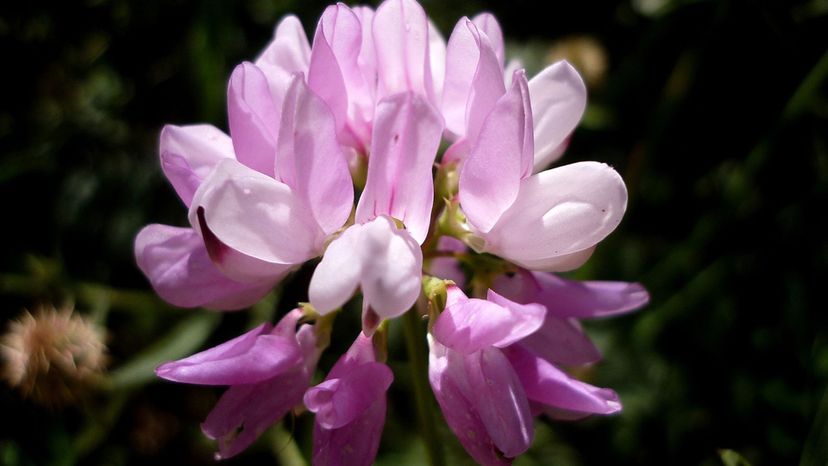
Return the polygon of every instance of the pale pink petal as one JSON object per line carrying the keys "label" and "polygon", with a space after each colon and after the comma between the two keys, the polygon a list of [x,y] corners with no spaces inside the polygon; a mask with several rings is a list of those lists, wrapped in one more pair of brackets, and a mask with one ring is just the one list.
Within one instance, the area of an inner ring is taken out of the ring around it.
{"label": "pale pink petal", "polygon": [[362,39],[359,52],[358,61],[358,66],[362,73],[366,83],[374,83],[373,90],[375,92],[377,76],[376,54],[373,37],[373,21],[375,13],[372,8],[365,6],[356,6],[351,9],[359,19],[362,29]]}
{"label": "pale pink petal", "polygon": [[315,256],[320,252],[325,236],[302,201],[284,184],[231,160],[224,160],[197,191],[189,214],[191,224],[199,226],[203,236],[206,229],[225,247],[261,261],[277,264],[299,264]]}
{"label": "pale pink petal", "polygon": [[232,139],[214,126],[205,124],[184,126],[165,125],[161,132],[159,152],[163,171],[179,196],[187,207],[190,205],[193,195],[201,183],[221,160],[227,158],[235,158]]}
{"label": "pale pink petal", "polygon": [[529,81],[529,90],[531,97],[533,112],[535,149],[534,168],[536,172],[544,169],[561,155],[560,147],[565,144],[568,137],[578,124],[586,107],[586,86],[576,70],[567,61],[559,61],[543,70]]}
{"label": "pale pink petal", "polygon": [[441,165],[445,166],[452,163],[460,163],[467,158],[470,150],[468,139],[463,138],[456,141],[449,146],[443,154],[440,160]]}
{"label": "pale pink petal", "polygon": [[623,180],[610,166],[595,162],[581,162],[545,171],[524,180],[515,201],[486,236],[485,251],[522,264],[570,255],[588,250],[611,233],[620,222],[626,207],[627,195]]}
{"label": "pale pink petal", "polygon": [[601,352],[584,332],[578,321],[571,318],[562,318],[547,314],[545,321],[539,330],[524,339],[519,343],[539,356],[551,362],[571,366],[580,366],[595,363],[601,359]]}
{"label": "pale pink petal", "polygon": [[352,104],[349,115],[351,129],[360,141],[363,151],[367,150],[370,144],[378,81],[378,75],[373,34],[373,27],[374,10],[366,6],[356,6],[352,10],[359,19],[361,25],[362,37],[357,63],[358,71],[361,77],[361,87],[357,90],[349,87],[349,99]]}
{"label": "pale pink petal", "polygon": [[646,289],[639,283],[635,283],[608,281],[577,281],[564,279],[551,274],[535,272],[535,275],[542,287],[538,302],[551,304],[550,312],[560,316],[582,318],[592,318],[613,316],[636,310],[646,305],[649,301],[649,295]]}
{"label": "pale pink petal", "polygon": [[378,98],[398,93],[410,91],[427,97],[432,86],[429,68],[429,37],[427,16],[421,6],[414,0],[386,0],[377,8],[373,22],[373,33],[379,79],[379,89]]}
{"label": "pale pink petal", "polygon": [[526,391],[526,395],[530,400],[564,410],[587,413],[604,414],[612,414],[621,411],[621,405],[617,395],[612,390],[598,388],[572,378],[547,361],[533,354],[519,345],[508,348],[505,352]]}
{"label": "pale pink petal", "polygon": [[459,286],[446,286],[446,301],[445,308],[463,305],[469,299]]}
{"label": "pale pink petal", "polygon": [[366,185],[356,210],[356,221],[362,223],[381,215],[388,215],[401,220],[414,239],[421,244],[428,233],[434,193],[432,168],[442,133],[442,120],[436,109],[423,98],[412,93],[396,94],[383,100],[377,106]]}
{"label": "pale pink petal", "polygon": [[[342,142],[350,137],[346,135],[347,131],[348,97],[344,75],[337,58],[335,48],[336,42],[332,40],[337,29],[341,24],[347,42],[354,44],[358,47],[360,39],[359,22],[348,8],[341,4],[329,6],[318,23],[314,37],[307,79],[308,86],[327,104],[333,114],[336,123],[337,133]],[[336,22],[339,11],[343,13],[343,18],[348,17],[356,22],[357,30],[353,26],[352,21]]]}
{"label": "pale pink petal", "polygon": [[364,238],[361,287],[364,299],[379,316],[386,319],[397,317],[413,306],[420,293],[421,287],[422,253],[418,244],[406,230],[397,229],[388,217],[379,217],[367,224]]}
{"label": "pale pink petal", "polygon": [[343,4],[339,3],[326,9],[320,21],[324,23],[326,35],[339,67],[347,93],[348,106],[347,113],[349,122],[359,122],[359,126],[363,127],[370,123],[373,114],[375,82],[370,69],[363,70],[360,60],[375,60],[371,57],[373,45],[363,55],[362,46],[367,42],[363,37],[364,26],[355,12]]}
{"label": "pale pink petal", "polygon": [[520,58],[512,58],[505,66],[503,74],[504,76],[506,87],[509,88],[512,86],[512,79],[515,71],[526,68],[523,62]]}
{"label": "pale pink petal", "polygon": [[329,244],[320,263],[316,268],[310,282],[308,292],[310,302],[317,312],[324,315],[342,306],[348,301],[358,288],[361,276],[362,229],[361,225],[353,225],[346,230]]}
{"label": "pale pink petal", "polygon": [[434,326],[433,331],[435,338],[447,347],[465,354],[476,352],[490,346],[505,347],[530,335],[539,329],[543,323],[546,311],[543,306],[535,304],[521,305],[508,300],[489,290],[488,300],[476,299],[452,299],[452,303],[447,303],[445,310],[441,313]]}
{"label": "pale pink petal", "polygon": [[138,266],[149,279],[154,289],[162,299],[174,305],[184,307],[197,307],[202,306],[217,309],[233,310],[247,307],[258,301],[269,292],[281,276],[277,274],[270,278],[251,283],[242,283],[231,280],[220,272],[211,261],[201,239],[193,229],[153,224],[145,227],[138,234],[135,241],[135,255]]}
{"label": "pale pink petal", "polygon": [[503,65],[499,63],[495,52],[485,34],[481,34],[472,23],[468,21],[467,26],[474,36],[478,50],[478,61],[469,91],[469,95],[466,105],[466,130],[464,134],[469,141],[472,149],[475,145],[480,131],[485,120],[497,102],[506,91],[503,75]]}
{"label": "pale pink petal", "polygon": [[472,389],[467,380],[462,355],[447,348],[428,335],[429,349],[429,381],[447,424],[471,457],[482,466],[503,466],[511,464],[511,461],[503,456],[494,443],[470,398]]}
{"label": "pale pink petal", "polygon": [[311,280],[309,291],[310,300],[317,311],[323,314],[340,307],[353,295],[357,287],[361,286],[365,303],[382,318],[393,318],[403,313],[413,305],[419,295],[422,264],[422,254],[419,246],[405,230],[399,230],[389,218],[382,216],[362,225],[353,225],[329,245]]}
{"label": "pale pink petal", "polygon": [[476,25],[480,32],[485,33],[488,38],[502,70],[505,60],[505,48],[503,34],[502,30],[495,16],[487,12],[479,14],[472,18],[472,22]]}
{"label": "pale pink petal", "polygon": [[267,329],[261,326],[241,336],[215,347],[183,359],[163,364],[156,369],[156,375],[170,381],[204,385],[233,385],[257,383],[292,369],[302,362],[302,354],[294,338],[263,334]]}
{"label": "pale pink petal", "polygon": [[641,308],[649,302],[649,295],[644,287],[638,283],[607,281],[579,281],[565,279],[549,273],[522,271],[510,277],[503,275],[494,280],[493,289],[510,299],[520,302],[535,302],[545,305],[550,315],[561,317],[572,317],[581,319],[606,317],[626,313]]}
{"label": "pale pink petal", "polygon": [[156,373],[160,371],[165,372],[169,371],[165,369],[161,370],[166,366],[181,363],[185,365],[194,365],[228,358],[232,358],[244,354],[254,347],[258,337],[269,334],[273,330],[273,326],[269,321],[249,330],[243,334],[209,349],[195,354],[183,359],[163,364],[156,369]]}
{"label": "pale pink petal", "polygon": [[446,122],[446,129],[457,137],[462,137],[466,132],[466,105],[468,101],[472,81],[478,64],[480,51],[474,36],[467,25],[468,18],[461,18],[455,26],[449,38],[447,46],[444,84],[441,105],[441,110]]}
{"label": "pale pink petal", "polygon": [[477,231],[484,233],[488,232],[518,196],[522,180],[531,173],[533,148],[531,111],[525,74],[520,70],[515,72],[512,89],[500,98],[486,119],[480,134],[461,170],[459,184],[459,199],[464,212]]}
{"label": "pale pink petal", "polygon": [[327,236],[344,225],[351,211],[354,193],[348,165],[337,141],[334,118],[325,103],[308,89],[301,76],[296,74],[285,98],[279,137],[276,170],[279,179],[291,188],[292,192],[306,203],[318,225]]}
{"label": "pale pink petal", "polygon": [[225,459],[236,455],[252,444],[266,429],[286,415],[294,407],[302,402],[302,397],[310,380],[309,371],[303,366],[267,380],[253,384],[236,385],[229,388],[222,396],[201,426],[202,430],[206,436],[218,442],[218,450],[217,459]]}
{"label": "pale pink petal", "polygon": [[309,67],[311,50],[304,30],[299,20],[294,16],[290,15],[285,17],[276,27],[273,40],[257,59],[255,63],[263,72],[267,79],[271,94],[275,102],[282,102],[293,75],[298,72],[306,74]]}
{"label": "pale pink petal", "polygon": [[265,66],[275,66],[291,74],[297,72],[305,72],[310,62],[311,49],[306,35],[301,23],[295,15],[288,15],[281,20],[275,29],[273,39],[270,43],[256,60],[255,64],[260,67]]}
{"label": "pale pink petal", "polygon": [[429,100],[434,104],[439,106],[442,98],[443,85],[445,77],[446,57],[446,41],[440,33],[438,28],[429,20],[428,22],[429,56],[429,69],[431,73],[432,91],[433,95],[429,95]]}
{"label": "pale pink petal", "polygon": [[[559,421],[577,421],[589,417],[595,413],[583,412],[562,409],[546,405],[538,404],[541,408],[540,413],[535,415],[543,414],[552,419]],[[594,394],[597,396],[604,399],[608,404],[618,400],[618,395],[613,391],[609,389],[601,389]]]}
{"label": "pale pink petal", "polygon": [[[330,89],[322,89],[319,85],[336,79],[332,77],[320,78],[316,75],[317,71],[322,71],[325,67],[312,66],[309,81],[312,89],[331,105],[340,128],[347,124],[347,131],[358,133],[361,146],[367,143],[370,133],[370,123],[372,118],[374,105],[375,77],[371,69],[362,69],[361,60],[368,60],[370,67],[373,53],[370,48],[363,56],[361,48],[366,41],[363,37],[364,26],[355,12],[343,4],[339,3],[328,7],[323,14],[317,28],[315,44],[324,38],[325,44],[319,44],[323,53],[314,65],[324,63],[323,58],[329,49],[336,63],[327,65],[331,73],[339,73],[346,94],[342,96],[332,94],[333,90],[338,88],[338,82]],[[344,113],[342,107],[342,97],[345,101]],[[338,121],[344,117],[348,123]]]}
{"label": "pale pink petal", "polygon": [[442,97],[441,110],[446,120],[446,128],[456,140],[462,137],[468,138],[473,146],[483,121],[498,100],[505,92],[502,66],[499,62],[490,42],[486,35],[480,33],[475,25],[466,18],[462,18],[456,25],[447,44],[445,78]]}
{"label": "pale pink petal", "polygon": [[506,457],[513,458],[525,452],[531,444],[534,435],[533,422],[526,393],[521,382],[509,361],[498,348],[490,347],[464,357],[465,370],[471,390],[469,397],[494,444]]}
{"label": "pale pink petal", "polygon": [[273,169],[276,152],[276,140],[279,130],[279,122],[281,103],[276,101],[271,94],[269,84],[262,70],[252,63],[246,62],[237,66],[232,73],[228,90],[228,117],[230,130],[237,159],[245,165],[267,175],[273,176]]}

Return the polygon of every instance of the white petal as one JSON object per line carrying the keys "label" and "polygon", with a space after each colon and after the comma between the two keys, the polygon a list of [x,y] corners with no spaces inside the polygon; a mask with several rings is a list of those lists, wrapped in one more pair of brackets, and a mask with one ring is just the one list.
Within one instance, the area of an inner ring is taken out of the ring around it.
{"label": "white petal", "polygon": [[620,222],[626,208],[627,196],[625,185],[618,173],[607,165],[596,162],[580,162],[545,171],[524,180],[516,200],[487,235],[485,250],[511,260],[528,263],[574,254],[591,248],[613,231]]}
{"label": "white petal", "polygon": [[362,225],[354,225],[345,230],[342,234],[329,244],[320,263],[316,268],[309,285],[309,299],[316,311],[323,315],[340,307],[348,301],[357,289],[362,273],[362,265],[359,259],[361,249]]}
{"label": "white petal", "polygon": [[293,193],[288,186],[239,163],[234,160],[224,160],[216,169],[195,194],[189,213],[190,221],[194,228],[199,229],[199,209],[203,209],[203,220],[217,239],[230,248],[257,259],[272,263],[287,264],[299,264],[317,255],[325,237],[305,205]]}
{"label": "white petal", "polygon": [[330,244],[311,281],[309,292],[310,300],[317,311],[324,314],[345,304],[359,285],[362,289],[365,303],[382,318],[393,318],[403,313],[413,305],[419,295],[422,264],[422,253],[418,245],[405,230],[399,230],[389,218],[381,216],[363,225],[353,225]]}

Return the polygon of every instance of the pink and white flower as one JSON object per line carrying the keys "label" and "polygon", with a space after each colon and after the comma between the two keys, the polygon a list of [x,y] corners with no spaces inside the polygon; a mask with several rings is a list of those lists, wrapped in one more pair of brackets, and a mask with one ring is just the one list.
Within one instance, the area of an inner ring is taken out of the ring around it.
{"label": "pink and white flower", "polygon": [[509,460],[526,451],[531,444],[533,435],[532,412],[545,413],[558,418],[576,418],[594,414],[611,414],[620,411],[621,407],[618,397],[612,390],[598,388],[572,378],[542,356],[535,353],[525,343],[543,327],[547,312],[543,305],[532,303],[522,305],[507,299],[490,290],[487,300],[468,298],[455,286],[448,286],[445,310],[439,315],[429,339],[430,350],[429,379],[448,424],[470,455],[482,465],[510,464]]}
{"label": "pink and white flower", "polygon": [[[231,386],[203,424],[204,433],[219,441],[219,458],[231,457],[247,447],[264,429],[301,403],[316,414],[313,464],[370,464],[376,455],[386,412],[386,393],[394,375],[378,358],[371,336],[386,329],[380,323],[409,311],[421,296],[424,256],[429,274],[449,279],[444,308],[431,307],[429,380],[448,423],[470,455],[481,464],[508,464],[532,444],[534,414],[566,419],[617,412],[622,408],[615,392],[577,381],[557,366],[590,365],[602,356],[577,320],[624,313],[646,304],[648,297],[641,285],[612,282],[573,282],[545,272],[575,269],[590,257],[597,244],[616,228],[626,208],[627,192],[621,177],[607,165],[589,161],[543,170],[561,155],[585,109],[586,88],[575,70],[566,62],[555,63],[530,80],[517,63],[505,64],[504,36],[494,16],[486,13],[459,21],[446,44],[416,0],[385,0],[377,9],[331,5],[323,12],[310,43],[296,17],[281,20],[272,41],[255,61],[239,64],[232,73],[228,88],[229,137],[210,125],[167,126],[161,134],[161,161],[165,174],[189,210],[190,229],[150,224],[135,238],[136,261],[160,296],[178,306],[240,309],[257,301],[287,274],[309,260],[321,257],[309,284],[309,307],[291,312],[274,328],[266,324],[224,344],[158,368],[158,376],[177,382]],[[349,302],[358,291],[362,295],[363,331],[319,385],[308,388],[333,320],[327,317]],[[438,225],[444,199],[435,200],[434,169],[459,177],[444,190],[452,217]],[[468,277],[475,290],[490,287],[485,299],[467,297],[462,290]],[[443,137],[451,144],[441,158],[437,156]],[[302,314],[318,323],[296,327]]]}
{"label": "pink and white flower", "polygon": [[[424,98],[410,92],[385,97],[377,106],[366,185],[356,209],[356,223],[330,244],[310,283],[309,293],[311,302],[317,311],[323,314],[333,311],[348,301],[358,287],[362,289],[366,332],[378,323],[373,317],[392,318],[400,315],[413,305],[420,293],[422,254],[420,247],[428,234],[433,200],[432,168],[442,132],[442,118]],[[405,228],[397,228],[392,218],[401,222]]]}
{"label": "pink and white flower", "polygon": [[622,178],[609,166],[595,162],[581,162],[548,170],[532,175],[534,146],[530,97],[524,72],[517,70],[510,90],[497,100],[482,126],[477,141],[462,166],[459,187],[460,204],[469,222],[473,235],[467,241],[479,252],[489,252],[529,269],[553,271],[565,271],[578,267],[589,258],[596,244],[608,235],[619,223],[626,208],[627,194]]}

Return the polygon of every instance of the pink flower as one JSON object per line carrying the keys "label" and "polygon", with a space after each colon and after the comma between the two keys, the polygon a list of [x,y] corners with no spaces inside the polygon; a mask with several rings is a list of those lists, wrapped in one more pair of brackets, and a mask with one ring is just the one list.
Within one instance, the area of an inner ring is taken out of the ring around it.
{"label": "pink flower", "polygon": [[290,312],[274,327],[264,324],[232,340],[184,359],[163,364],[156,369],[157,376],[172,381],[204,385],[230,385],[202,425],[203,432],[210,438],[218,441],[217,459],[229,458],[244,450],[268,427],[282,418],[295,406],[301,403],[303,395],[308,386],[319,356],[313,327],[306,324],[295,330],[302,311],[297,309]]}
{"label": "pink flower", "polygon": [[490,290],[487,300],[469,299],[456,286],[448,286],[445,310],[440,315],[429,338],[430,350],[429,376],[432,388],[450,427],[470,455],[481,464],[490,465],[510,464],[508,460],[526,451],[531,443],[533,434],[531,412],[544,413],[565,418],[576,418],[591,414],[612,414],[622,409],[617,396],[612,390],[597,388],[574,379],[523,345],[545,324],[546,308],[539,304],[517,304]]}
{"label": "pink flower", "polygon": [[[649,299],[641,285],[610,282],[573,282],[541,271],[565,271],[579,266],[618,224],[626,208],[626,187],[617,172],[602,163],[584,162],[542,171],[562,153],[585,108],[585,84],[568,62],[555,63],[530,80],[514,61],[506,66],[502,31],[492,14],[460,19],[446,44],[416,0],[386,0],[375,9],[337,4],[326,8],[309,42],[299,21],[291,16],[278,23],[273,40],[255,61],[236,66],[228,86],[229,137],[212,126],[165,127],[160,140],[163,171],[189,210],[190,229],[151,224],[136,237],[136,259],[160,296],[176,305],[236,309],[253,304],[283,277],[307,261],[321,257],[309,284],[307,314],[318,317],[316,327],[297,324],[302,313],[294,309],[273,329],[268,323],[224,344],[156,369],[159,376],[177,382],[230,386],[202,426],[207,436],[219,441],[219,458],[233,457],[300,402],[316,414],[313,464],[371,464],[376,455],[386,414],[386,394],[394,375],[377,357],[371,336],[386,329],[380,322],[403,315],[427,291],[432,318],[440,312],[443,281],[428,276],[423,286],[424,252],[428,273],[456,281],[447,285],[445,308],[430,324],[429,381],[448,423],[470,455],[481,464],[508,464],[532,444],[534,414],[566,419],[620,411],[616,393],[575,380],[556,365],[590,365],[602,356],[580,327],[579,319],[612,315],[640,307]],[[362,332],[319,385],[307,388],[334,320],[329,317],[359,293],[362,298]],[[443,137],[451,144],[440,160],[438,202],[435,206],[434,166]],[[475,289],[491,283],[486,299],[468,298],[461,290],[468,278]],[[360,196],[355,205],[355,179]]]}
{"label": "pink flower", "polygon": [[[264,263],[251,258],[243,258],[217,243],[209,251],[197,221],[192,223],[193,228],[182,228],[156,224],[148,225],[136,236],[135,253],[138,265],[148,278],[158,294],[172,304],[184,307],[203,306],[220,309],[237,309],[247,307],[260,299],[287,273],[288,268]],[[191,208],[196,191],[221,162],[237,163],[232,140],[218,129],[209,125],[177,126],[167,125],[162,131],[160,141],[161,164],[165,174],[186,206]],[[218,258],[231,259],[246,260],[248,268],[257,272],[254,277],[229,276],[217,267]]]}
{"label": "pink flower", "polygon": [[477,251],[495,254],[526,268],[553,271],[569,270],[580,266],[591,254],[595,246],[617,226],[626,208],[626,188],[620,176],[608,166],[595,162],[581,162],[533,174],[533,155],[532,116],[527,82],[522,71],[516,71],[511,89],[497,100],[482,126],[478,139],[462,166],[459,188],[460,204],[470,224],[473,235],[468,241]]}
{"label": "pink flower", "polygon": [[532,175],[558,157],[584,111],[586,95],[584,84],[574,69],[566,61],[553,64],[528,82],[522,69],[504,77],[503,40],[499,25],[491,15],[483,14],[471,20],[464,18],[459,21],[448,41],[445,79],[441,107],[449,137],[456,141],[444,156],[444,162],[461,162],[459,200],[473,234],[465,240],[478,252],[489,252],[531,269],[562,271],[578,267],[589,257],[595,245],[612,231],[620,221],[626,206],[626,189],[619,175],[606,165],[592,162],[578,163]]}
{"label": "pink flower", "polygon": [[[208,241],[208,250],[216,243],[238,253],[230,255],[215,255],[214,259],[226,274],[246,278],[259,272],[250,268],[248,258],[275,267],[291,268],[322,253],[327,239],[346,222],[353,203],[353,187],[346,163],[336,139],[333,118],[324,102],[308,89],[300,75],[295,75],[287,92],[281,114],[278,144],[274,151],[262,145],[253,153],[269,155],[272,176],[232,160],[222,161],[201,185],[195,194],[189,215],[191,223],[199,225],[204,237],[214,237],[216,241]],[[262,91],[265,83],[259,82]],[[245,97],[256,93],[246,92]]]}
{"label": "pink flower", "polygon": [[[190,210],[189,217],[193,230],[154,225],[147,226],[136,238],[136,257],[139,265],[162,297],[177,305],[228,308],[246,307],[260,298],[292,268],[321,253],[328,236],[344,224],[353,204],[353,188],[347,166],[336,139],[332,117],[325,104],[308,89],[300,75],[293,76],[281,110],[270,104],[268,84],[260,70],[248,62],[236,68],[230,82],[230,126],[235,135],[232,141],[214,127],[168,127],[162,132],[161,155],[166,174]],[[274,138],[272,121],[278,121],[280,137]],[[200,289],[209,284],[211,288],[205,293]],[[272,124],[263,124],[268,117]]]}
{"label": "pink flower", "polygon": [[444,346],[429,334],[429,378],[433,391],[447,423],[469,455],[481,465],[509,465],[512,459],[526,451],[531,444],[534,433],[529,402],[524,389],[514,370],[499,348],[489,347],[467,355]]}
{"label": "pink flower", "polygon": [[386,412],[386,392],[393,380],[393,375],[389,367],[377,360],[371,339],[361,333],[351,347],[332,368],[323,382],[307,390],[304,396],[305,406],[316,415],[314,433],[313,464],[318,466],[331,465],[355,466],[372,464],[378,450]]}
{"label": "pink flower", "polygon": [[[362,289],[365,329],[369,334],[377,324],[379,319],[399,316],[413,305],[420,293],[422,254],[420,247],[428,233],[433,199],[432,167],[442,133],[442,119],[433,107],[423,98],[407,91],[384,98],[377,106],[366,185],[356,209],[356,224],[346,229],[344,233],[330,243],[312,278],[309,290],[310,301],[318,312],[325,314],[338,308],[348,301],[358,287]],[[403,223],[404,228],[397,228],[392,217]]]}

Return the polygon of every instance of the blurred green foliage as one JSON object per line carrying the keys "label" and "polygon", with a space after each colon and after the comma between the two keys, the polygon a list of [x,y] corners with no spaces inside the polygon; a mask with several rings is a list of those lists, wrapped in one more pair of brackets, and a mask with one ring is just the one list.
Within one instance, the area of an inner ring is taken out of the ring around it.
{"label": "blurred green foliage", "polygon": [[[623,174],[631,194],[627,217],[576,277],[642,281],[652,292],[652,305],[637,314],[587,324],[607,359],[581,375],[593,383],[618,389],[626,408],[620,416],[569,423],[539,422],[534,447],[516,465],[669,464],[828,465],[828,308],[823,287],[828,273],[828,52],[828,4],[822,0],[778,2],[755,0],[642,0],[597,2],[465,1],[424,1],[423,5],[446,36],[458,17],[489,9],[501,19],[511,52],[525,55],[530,74],[540,68],[550,46],[572,36],[588,36],[600,44],[606,57],[606,74],[592,84],[588,112],[564,159],[610,162]],[[0,463],[7,465],[213,464],[212,445],[197,429],[221,390],[163,383],[150,377],[154,362],[222,341],[304,299],[310,267],[298,271],[274,297],[252,312],[216,316],[205,311],[172,309],[154,296],[132,260],[132,238],[144,223],[185,224],[184,209],[164,180],[157,163],[157,136],[163,123],[209,122],[225,129],[225,83],[234,64],[253,57],[268,42],[277,19],[292,11],[311,33],[325,3],[314,1],[171,1],[79,0],[0,3],[0,55],[5,62],[0,97],[0,195],[4,208],[0,262],[0,313],[4,322],[41,303],[71,303],[108,328],[113,385],[64,410],[41,409],[6,386],[0,387]],[[378,464],[422,464],[425,449],[416,435],[409,370],[399,322],[392,323],[390,341],[396,379]],[[289,419],[231,464],[293,464],[300,451],[308,457],[311,421],[304,417]],[[322,366],[328,368],[359,324],[344,317],[336,325],[354,331],[337,334]],[[445,427],[441,426],[450,465],[469,462]]]}

